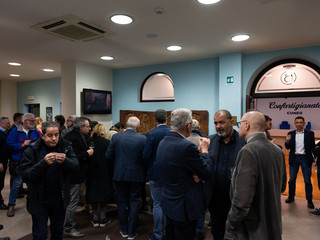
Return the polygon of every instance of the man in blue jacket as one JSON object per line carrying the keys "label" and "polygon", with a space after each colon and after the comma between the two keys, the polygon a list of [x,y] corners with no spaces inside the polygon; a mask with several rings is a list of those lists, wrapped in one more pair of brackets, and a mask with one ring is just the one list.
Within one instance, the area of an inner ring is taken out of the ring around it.
{"label": "man in blue jacket", "polygon": [[110,144],[106,153],[106,158],[114,162],[114,171],[113,180],[117,197],[118,211],[120,226],[120,234],[124,237],[128,237],[129,240],[135,239],[139,234],[137,230],[138,217],[142,183],[145,182],[145,163],[142,156],[146,141],[146,137],[136,132],[140,126],[140,120],[135,116],[129,118],[126,124],[128,128],[123,132],[112,135]]}
{"label": "man in blue jacket", "polygon": [[156,158],[157,149],[160,142],[170,130],[166,123],[167,121],[167,116],[166,111],[162,109],[158,109],[154,114],[155,124],[156,122],[157,127],[147,133],[147,138],[146,143],[143,154],[143,157],[147,163],[147,180],[149,180],[150,186],[150,193],[153,200],[153,211],[154,225],[154,229],[153,233],[150,233],[148,237],[149,240],[162,240],[162,232],[163,212],[160,204],[162,188],[162,184],[160,179],[160,175],[158,170]]}
{"label": "man in blue jacket", "polygon": [[294,201],[296,186],[296,180],[300,165],[301,165],[303,175],[305,184],[305,188],[307,204],[308,208],[313,209],[314,205],[312,201],[312,191],[311,172],[312,164],[314,160],[312,155],[315,147],[315,143],[314,132],[304,129],[305,123],[305,119],[301,116],[297,116],[294,123],[296,128],[296,130],[289,132],[286,137],[285,148],[290,149],[289,158],[289,170],[290,175],[289,186],[289,195],[285,202],[290,203]]}
{"label": "man in blue jacket", "polygon": [[40,136],[39,132],[35,128],[35,116],[30,113],[25,113],[22,119],[23,124],[16,127],[17,128],[12,129],[7,139],[8,144],[12,150],[12,159],[9,164],[9,170],[10,174],[13,178],[12,186],[11,186],[9,198],[9,206],[7,214],[8,217],[14,217],[15,213],[14,207],[16,203],[16,199],[19,191],[19,189],[22,183],[22,179],[19,172],[20,161],[21,159],[22,153],[27,147],[31,141],[37,140]]}
{"label": "man in blue jacket", "polygon": [[208,150],[210,140],[205,138],[200,138],[200,147],[201,155],[195,144],[186,139],[191,133],[192,113],[189,109],[179,108],[171,112],[171,124],[172,130],[163,139],[160,143],[157,152],[157,161],[162,183],[162,193],[161,204],[166,220],[166,239],[172,240],[194,240],[197,221],[201,216],[205,208],[205,201],[201,184],[194,181],[193,175],[197,175],[200,179],[209,180],[212,170]]}

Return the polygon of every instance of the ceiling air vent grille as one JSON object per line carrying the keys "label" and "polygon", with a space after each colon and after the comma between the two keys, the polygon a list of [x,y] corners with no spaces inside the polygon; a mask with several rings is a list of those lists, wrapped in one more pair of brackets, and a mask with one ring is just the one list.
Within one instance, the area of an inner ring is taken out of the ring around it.
{"label": "ceiling air vent grille", "polygon": [[70,14],[54,19],[30,27],[41,32],[45,32],[73,41],[88,41],[96,39],[103,37],[108,37],[114,35],[111,31],[108,30],[94,24],[88,22],[76,16]]}

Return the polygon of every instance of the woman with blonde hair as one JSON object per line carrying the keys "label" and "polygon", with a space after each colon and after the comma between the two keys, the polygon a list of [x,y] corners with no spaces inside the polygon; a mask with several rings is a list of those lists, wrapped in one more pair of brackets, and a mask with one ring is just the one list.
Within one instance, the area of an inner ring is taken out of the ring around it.
{"label": "woman with blonde hair", "polygon": [[[114,193],[112,183],[112,171],[113,173],[112,163],[108,161],[105,157],[105,152],[106,152],[110,142],[107,138],[107,135],[105,126],[101,124],[98,124],[93,128],[89,142],[89,147],[94,149],[94,153],[90,161],[88,161],[88,172],[86,184],[87,184],[86,193],[86,199],[88,204],[91,204],[92,208],[93,216],[92,223],[94,227],[103,227],[112,220],[106,216],[106,204],[114,202]],[[99,206],[100,208],[100,215],[99,212]]]}
{"label": "woman with blonde hair", "polygon": [[36,128],[40,135],[42,136],[42,132],[41,128],[43,123],[43,119],[41,117],[37,117],[35,118],[36,124]]}

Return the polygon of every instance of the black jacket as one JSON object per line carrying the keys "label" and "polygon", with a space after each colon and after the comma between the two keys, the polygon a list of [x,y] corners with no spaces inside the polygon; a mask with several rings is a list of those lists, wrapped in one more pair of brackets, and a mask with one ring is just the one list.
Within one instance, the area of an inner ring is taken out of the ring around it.
{"label": "black jacket", "polygon": [[79,129],[73,129],[73,130],[67,133],[63,138],[71,142],[74,153],[75,153],[80,165],[80,171],[74,173],[69,176],[69,182],[72,184],[79,184],[85,181],[87,173],[88,164],[87,161],[88,161],[90,157],[87,151],[88,148],[87,143],[80,131]]}
{"label": "black jacket", "polygon": [[[44,189],[46,173],[50,166],[45,161],[41,153],[44,143],[41,138],[36,141],[30,144],[28,148],[24,151],[23,156],[21,162],[21,174],[23,181],[27,183],[28,189],[27,205],[27,209],[31,215],[37,215],[41,214],[39,207],[44,197]],[[64,207],[66,207],[70,200],[70,194],[68,181],[67,176],[73,171],[79,171],[79,164],[74,153],[70,142],[62,139],[60,139],[57,146],[57,152],[66,154],[66,160],[61,164],[60,171],[60,176],[62,193],[62,198],[64,203]]]}
{"label": "black jacket", "polygon": [[7,133],[4,132],[0,130],[0,164],[1,162],[4,166],[7,165],[9,157],[10,157],[10,148],[6,141],[7,137],[8,137]]}

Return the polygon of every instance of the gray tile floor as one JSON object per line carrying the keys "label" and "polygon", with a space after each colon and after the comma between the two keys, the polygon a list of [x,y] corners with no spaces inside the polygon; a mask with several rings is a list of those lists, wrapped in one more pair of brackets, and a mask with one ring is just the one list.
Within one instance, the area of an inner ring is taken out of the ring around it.
{"label": "gray tile floor", "polygon": [[[305,199],[296,198],[294,203],[288,204],[285,203],[286,196],[282,196],[282,208],[283,230],[283,240],[320,240],[320,217],[311,216],[308,214],[309,210],[307,207],[307,203]],[[10,218],[6,216],[6,211],[0,210],[0,224],[4,225],[4,229],[0,231],[0,237],[9,236],[12,240],[16,240],[30,233],[31,233],[31,227],[32,225],[30,216],[26,210],[25,205],[25,198],[23,199],[17,199],[16,214],[15,216]],[[9,179],[7,175],[6,180],[6,185],[2,193],[4,197],[6,202],[8,201],[9,189]],[[316,207],[320,207],[320,201],[315,199],[314,203]]]}

